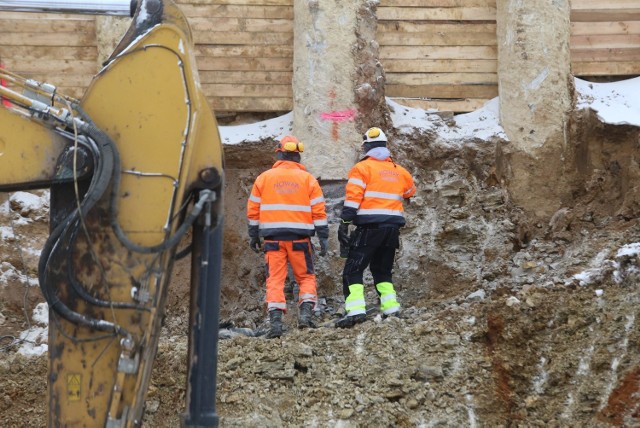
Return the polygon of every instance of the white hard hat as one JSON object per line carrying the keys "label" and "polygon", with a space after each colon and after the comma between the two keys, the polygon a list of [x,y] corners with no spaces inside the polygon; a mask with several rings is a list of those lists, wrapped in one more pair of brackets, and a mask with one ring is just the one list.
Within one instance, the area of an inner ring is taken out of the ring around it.
{"label": "white hard hat", "polygon": [[380,128],[376,127],[372,127],[367,130],[363,137],[363,144],[365,143],[382,142],[386,143],[387,141],[386,135],[384,133]]}

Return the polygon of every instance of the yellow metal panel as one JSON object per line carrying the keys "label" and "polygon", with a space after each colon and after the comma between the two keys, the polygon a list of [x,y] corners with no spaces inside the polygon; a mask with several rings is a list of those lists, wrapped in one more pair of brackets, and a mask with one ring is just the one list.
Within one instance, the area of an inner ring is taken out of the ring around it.
{"label": "yellow metal panel", "polygon": [[[81,105],[98,127],[109,135],[117,147],[121,164],[120,182],[116,196],[117,221],[130,241],[137,245],[152,246],[159,244],[173,234],[182,220],[179,215],[190,194],[203,186],[202,171],[214,169],[222,176],[222,149],[215,119],[201,91],[188,29],[166,0],[163,22],[129,45],[117,49],[117,56],[96,76],[81,101]],[[140,417],[156,349],[175,249],[148,254],[131,250],[116,237],[108,222],[111,202],[107,194],[85,218],[90,236],[80,235],[73,245],[78,254],[90,254],[88,240],[97,255],[102,272],[90,257],[72,257],[73,270],[88,290],[101,299],[136,304],[131,291],[146,288],[150,294],[144,310],[99,308],[74,298],[67,281],[65,261],[50,274],[58,281],[59,296],[77,312],[118,324],[131,334],[138,366],[133,374],[115,371],[123,348],[118,338],[61,320],[52,324],[50,341],[52,374],[53,380],[50,384],[51,425],[62,423],[66,426],[103,426],[108,414],[113,418],[126,421],[125,426],[133,426]]]}
{"label": "yellow metal panel", "polygon": [[0,185],[29,183],[33,188],[36,183],[44,183],[53,177],[55,169],[56,161],[65,146],[65,140],[48,129],[18,112],[0,107]]}

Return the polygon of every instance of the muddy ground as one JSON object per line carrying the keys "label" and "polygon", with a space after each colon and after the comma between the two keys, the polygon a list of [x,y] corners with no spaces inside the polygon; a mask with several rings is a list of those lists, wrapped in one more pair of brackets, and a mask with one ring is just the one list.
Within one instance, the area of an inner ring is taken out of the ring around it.
{"label": "muddy ground", "polygon": [[[509,194],[509,176],[500,173],[500,155],[509,145],[503,140],[444,142],[435,134],[393,135],[395,159],[413,173],[419,191],[406,208],[408,224],[404,229],[394,279],[403,308],[401,318],[382,319],[377,310],[372,284],[368,286],[368,321],[345,331],[332,326],[342,309],[340,278],[341,266],[333,222],[330,255],[316,260],[321,303],[316,311],[317,330],[297,330],[293,302],[287,314],[288,331],[282,338],[270,340],[223,329],[219,349],[217,407],[221,426],[338,426],[342,427],[521,426],[579,426],[583,427],[640,426],[640,224],[639,129],[601,125],[588,115],[575,118],[579,126],[567,156],[573,195],[552,218],[538,219],[514,205]],[[253,179],[271,163],[271,150],[254,150],[270,142],[227,149],[226,218],[221,318],[237,327],[258,331],[266,327],[262,259],[248,249],[244,208]],[[33,322],[25,317],[42,299],[34,285],[37,256],[24,249],[41,246],[47,234],[46,207],[31,213],[5,201],[2,225],[11,225],[15,236],[1,239],[2,264],[0,268],[0,336],[16,336]],[[147,402],[144,426],[178,427],[184,410],[190,262],[187,258],[175,264],[168,302],[168,311]],[[0,345],[0,426],[45,426],[47,356],[26,359],[6,337]],[[341,199],[340,183],[324,183],[332,221]],[[22,274],[9,275],[9,264]]]}

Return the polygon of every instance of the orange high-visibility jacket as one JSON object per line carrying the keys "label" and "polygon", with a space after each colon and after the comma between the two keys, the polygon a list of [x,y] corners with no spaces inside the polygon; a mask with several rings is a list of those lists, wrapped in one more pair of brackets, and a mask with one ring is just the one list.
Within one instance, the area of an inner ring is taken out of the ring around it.
{"label": "orange high-visibility jacket", "polygon": [[304,166],[296,162],[282,160],[275,163],[271,169],[264,172],[257,177],[247,204],[247,213],[250,236],[254,236],[257,228],[260,236],[275,239],[290,239],[294,236],[302,237],[314,235],[317,229],[319,237],[328,237],[328,223],[325,208],[325,200],[318,181],[308,172]]}
{"label": "orange high-visibility jacket", "polygon": [[354,225],[377,224],[386,224],[402,226],[405,224],[403,204],[403,200],[412,196],[416,191],[413,179],[407,170],[401,166],[394,163],[391,158],[380,160],[371,157],[367,157],[358,163],[350,170],[346,187],[346,195],[341,217],[345,221],[353,221]]}

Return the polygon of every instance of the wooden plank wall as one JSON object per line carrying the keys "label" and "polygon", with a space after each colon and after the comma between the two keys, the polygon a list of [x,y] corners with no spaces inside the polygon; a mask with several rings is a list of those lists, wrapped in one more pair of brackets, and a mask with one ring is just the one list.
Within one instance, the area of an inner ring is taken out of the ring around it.
{"label": "wooden plank wall", "polygon": [[498,94],[497,71],[496,0],[381,0],[377,11],[378,21],[377,39],[380,45],[380,59],[387,77],[386,95],[402,105],[419,108],[461,112],[474,110]]}
{"label": "wooden plank wall", "polygon": [[580,77],[597,76],[629,76],[640,75],[640,0],[572,0],[571,23],[571,42],[572,70],[573,74]]}
{"label": "wooden plank wall", "polygon": [[[377,14],[379,19],[377,38],[380,45],[380,57],[387,76],[386,94],[403,105],[459,112],[472,111],[497,95],[497,53],[495,0],[380,0]],[[293,20],[293,0],[177,0],[191,24],[196,45],[197,62],[204,91],[217,113],[234,112],[283,112],[292,110]],[[61,92],[80,98],[98,67],[95,16],[2,12],[0,16],[0,60],[7,69],[27,77],[58,85]],[[640,0],[572,0],[572,31],[571,40],[572,70],[578,76],[631,76],[640,74]]]}
{"label": "wooden plank wall", "polygon": [[292,79],[293,57],[293,0],[178,0],[177,2],[187,17],[193,30],[198,65],[203,89],[209,101],[217,113],[243,111],[258,112],[289,111],[293,109]]}
{"label": "wooden plank wall", "polygon": [[[378,10],[379,21],[377,38],[381,47],[380,58],[387,75],[386,95],[404,105],[426,109],[430,108],[460,112],[474,110],[497,95],[497,79],[496,0],[381,0]],[[572,73],[578,77],[609,76],[635,76],[640,74],[640,0],[571,0],[571,37],[570,41]]]}
{"label": "wooden plank wall", "polygon": [[10,71],[25,77],[50,83],[58,87],[59,92],[76,98],[82,95],[94,75],[98,70],[95,17],[89,15],[0,12],[0,62]]}

